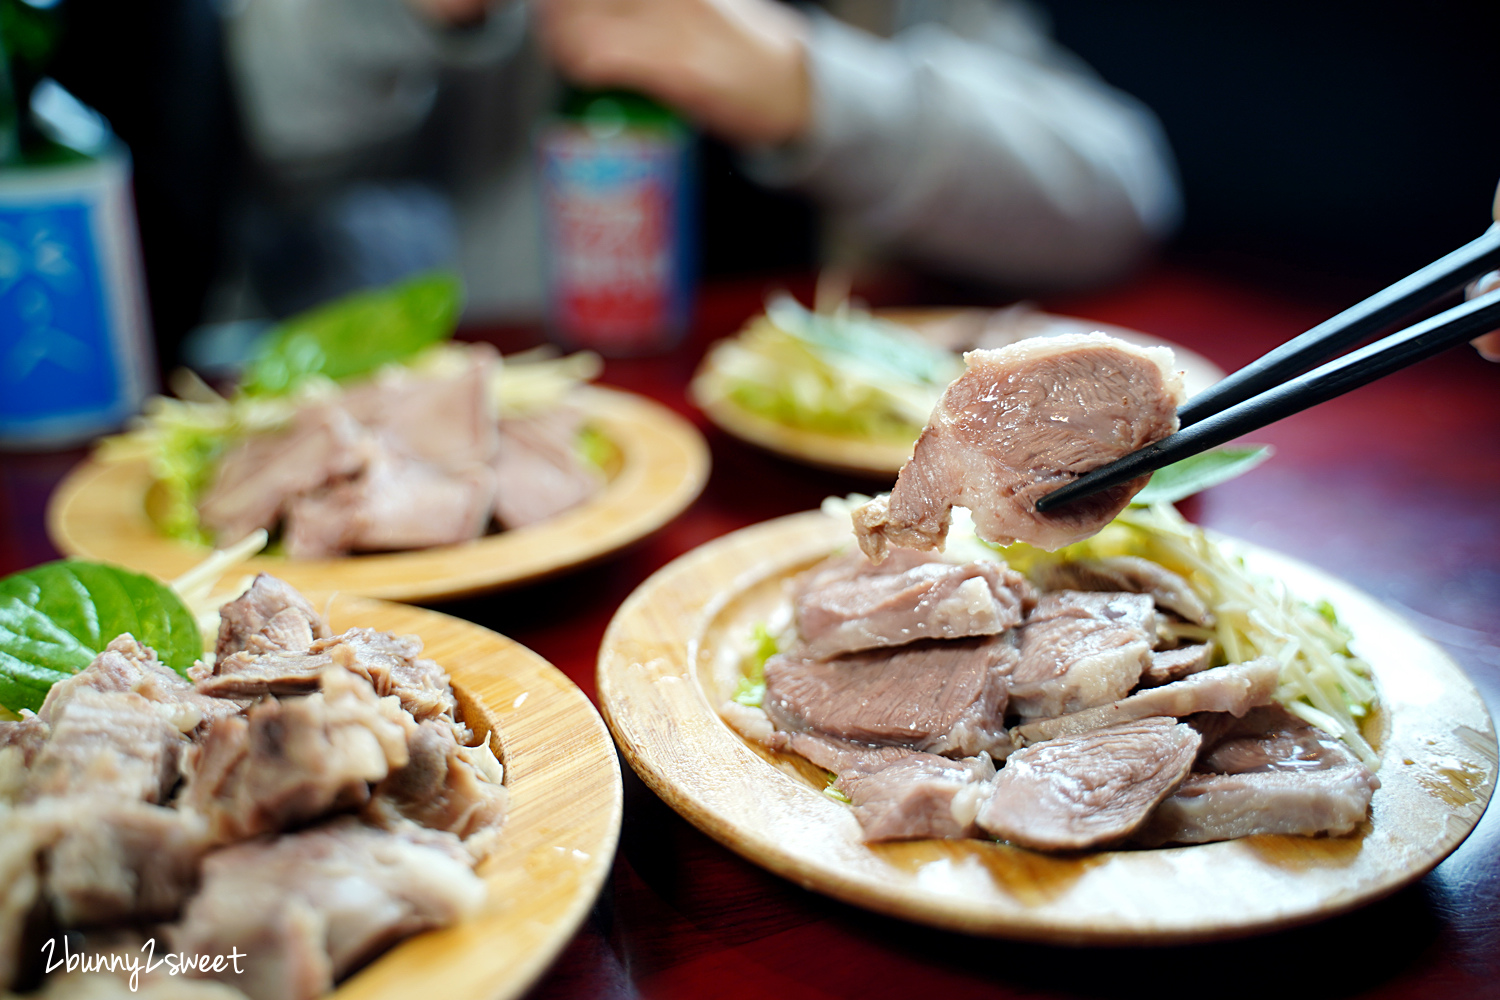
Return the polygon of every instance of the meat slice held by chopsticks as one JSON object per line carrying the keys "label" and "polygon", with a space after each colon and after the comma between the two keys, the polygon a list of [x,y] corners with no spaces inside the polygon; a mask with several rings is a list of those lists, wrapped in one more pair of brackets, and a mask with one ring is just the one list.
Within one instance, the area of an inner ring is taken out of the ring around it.
{"label": "meat slice held by chopsticks", "polygon": [[1101,333],[1032,339],[996,351],[978,350],[965,354],[968,371],[947,387],[890,495],[872,501],[854,513],[855,532],[866,555],[878,562],[890,546],[924,549],[942,549],[955,505],[970,509],[979,538],[1002,545],[1021,540],[1050,551],[1089,537],[1110,521],[1147,482],[1147,476],[1044,514],[1034,511],[1036,500],[1082,475],[1176,431],[1176,409],[1186,394],[1169,348],[1141,348]]}

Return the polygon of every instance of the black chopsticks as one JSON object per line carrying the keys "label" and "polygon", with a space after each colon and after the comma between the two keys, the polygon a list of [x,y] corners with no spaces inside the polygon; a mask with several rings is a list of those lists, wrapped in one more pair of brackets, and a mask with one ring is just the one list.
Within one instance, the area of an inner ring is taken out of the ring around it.
{"label": "black chopsticks", "polygon": [[[1089,473],[1037,500],[1036,510],[1042,512],[1123,483],[1352,390],[1500,326],[1500,291],[1489,292],[1307,372],[1305,368],[1403,314],[1444,294],[1500,262],[1500,227],[1499,223],[1478,239],[1278,348],[1178,409],[1182,430]],[[1277,381],[1295,372],[1306,372],[1286,381]]]}
{"label": "black chopsticks", "polygon": [[1178,410],[1180,426],[1184,428],[1304,372],[1386,326],[1418,310],[1483,273],[1500,267],[1500,221],[1478,238],[1289,341],[1192,398]]}

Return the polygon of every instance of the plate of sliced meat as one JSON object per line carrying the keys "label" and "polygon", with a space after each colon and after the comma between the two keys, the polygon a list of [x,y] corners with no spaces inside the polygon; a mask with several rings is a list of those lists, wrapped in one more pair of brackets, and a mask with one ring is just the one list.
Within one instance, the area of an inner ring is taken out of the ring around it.
{"label": "plate of sliced meat", "polygon": [[[520,421],[500,438],[498,459],[512,461],[505,479],[523,488],[498,491],[497,517],[515,527],[457,543],[337,556],[260,556],[250,562],[249,570],[272,572],[302,590],[350,593],[401,601],[445,599],[535,580],[597,560],[659,529],[692,502],[705,483],[709,465],[707,447],[694,427],[661,405],[638,395],[593,385],[574,389],[569,401],[607,445],[602,487],[588,498],[545,517],[536,517],[527,499],[557,477],[528,465],[528,457],[544,449],[547,429]],[[48,529],[53,542],[67,555],[106,561],[172,580],[202,560],[205,548],[165,536],[147,513],[154,481],[146,461],[105,462],[92,458],[73,471],[53,495],[48,508]],[[420,491],[421,481],[373,461],[360,478],[325,487],[300,505],[282,533],[282,548],[317,552],[326,532],[363,519],[346,510],[348,503],[379,511],[392,505],[381,498]],[[392,510],[394,520],[368,518],[378,529],[365,549],[404,548],[380,540],[414,537],[440,520],[449,491],[444,483],[416,507],[423,515],[414,519],[410,509]],[[219,507],[230,542],[264,521],[248,517],[228,488],[208,494]],[[371,499],[383,469],[397,490]],[[262,472],[247,450],[247,480]]]}
{"label": "plate of sliced meat", "polygon": [[[743,529],[685,555],[651,578],[623,604],[603,640],[597,673],[601,708],[628,762],[670,806],[733,850],[798,884],[879,912],[969,933],[1065,943],[1154,944],[1228,938],[1313,921],[1363,905],[1418,879],[1461,843],[1480,818],[1496,783],[1495,729],[1478,692],[1447,655],[1376,600],[1309,566],[1268,550],[1205,534],[1164,509],[1133,509],[1103,530],[1091,551],[1056,554],[1014,545],[1001,555],[954,530],[942,555],[897,548],[878,565],[858,553],[847,513],[806,512]],[[1261,586],[1273,599],[1247,614]],[[1327,700],[1347,688],[1349,706]]]}
{"label": "plate of sliced meat", "polygon": [[[242,595],[223,606],[215,653],[180,674],[130,634],[116,636],[84,669],[52,683],[37,711],[0,724],[0,839],[5,908],[0,909],[0,990],[34,980],[64,964],[33,940],[42,926],[76,956],[56,978],[107,980],[70,983],[79,995],[125,995],[126,982],[154,991],[255,1000],[409,997],[427,992],[474,1000],[518,997],[535,982],[575,932],[608,874],[619,833],[623,798],[617,759],[602,721],[579,689],[542,658],[501,635],[435,612],[346,595],[303,595],[263,573]],[[171,981],[190,959],[197,975],[219,983]]]}

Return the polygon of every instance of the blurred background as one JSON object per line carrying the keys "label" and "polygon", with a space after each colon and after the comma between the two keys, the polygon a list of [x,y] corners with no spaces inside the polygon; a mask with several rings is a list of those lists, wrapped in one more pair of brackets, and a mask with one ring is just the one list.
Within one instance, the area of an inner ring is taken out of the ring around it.
{"label": "blurred background", "polygon": [[[1111,84],[1142,101],[1160,118],[1180,170],[1184,207],[1181,225],[1161,253],[1174,264],[1346,291],[1351,301],[1478,235],[1485,227],[1500,168],[1500,128],[1496,127],[1500,9],[1492,2],[1444,0],[1418,5],[1387,0],[1266,0],[1256,3],[1198,4],[1123,0],[1044,0],[1033,5],[1057,39]],[[204,323],[281,315],[308,302],[258,291],[245,281],[256,254],[295,271],[299,249],[267,233],[265,164],[252,154],[226,56],[225,27],[243,0],[65,0],[29,5],[51,9],[62,24],[49,74],[80,100],[102,114],[130,149],[152,327],[163,369],[176,363],[185,337]],[[716,139],[700,140],[695,167],[700,204],[697,270],[703,280],[807,273],[824,259],[828,242],[815,210],[804,198],[752,184],[734,152]],[[914,300],[1005,302],[1011,290],[885,261],[910,276]],[[402,239],[403,210],[383,213],[376,197],[365,206],[370,239]],[[391,164],[390,176],[424,177],[453,167],[433,162]],[[533,304],[502,305],[492,318],[525,320]],[[539,105],[556,102],[552,89],[534,97]],[[418,246],[411,266],[426,263]]]}

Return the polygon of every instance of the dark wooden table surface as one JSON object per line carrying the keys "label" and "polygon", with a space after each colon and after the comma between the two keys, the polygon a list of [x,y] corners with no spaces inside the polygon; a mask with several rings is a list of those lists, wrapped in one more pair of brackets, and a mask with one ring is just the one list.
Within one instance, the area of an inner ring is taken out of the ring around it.
{"label": "dark wooden table surface", "polygon": [[[799,889],[739,858],[671,812],[626,768],[626,810],[620,850],[603,894],[586,924],[532,994],[533,998],[767,998],[1084,998],[1152,996],[1184,989],[1229,999],[1272,996],[1444,999],[1500,997],[1500,819],[1493,808],[1459,850],[1416,885],[1361,910],[1311,927],[1222,944],[1164,949],[1070,949],[967,938],[879,917]],[[1252,435],[1278,449],[1275,458],[1247,476],[1188,501],[1184,512],[1204,525],[1296,556],[1348,580],[1385,602],[1444,646],[1472,677],[1493,712],[1500,703],[1500,369],[1464,347]],[[871,489],[871,484],[779,461],[710,429],[685,400],[686,382],[708,342],[732,331],[759,307],[766,284],[750,282],[707,289],[691,340],[670,356],[609,362],[602,381],[656,398],[698,423],[712,446],[714,470],[703,496],[675,523],[612,560],[543,584],[437,607],[511,636],[547,657],[592,696],[597,645],[616,606],[649,574],[697,545],[751,523],[816,506],[825,495]],[[1045,303],[1049,308],[1158,334],[1234,369],[1349,303],[1276,292],[1256,283],[1163,268],[1111,293]],[[42,529],[46,495],[81,453],[0,457],[0,572],[56,557]],[[512,346],[526,331],[473,333]]]}

